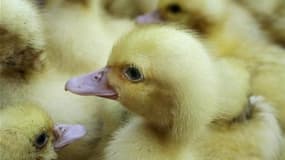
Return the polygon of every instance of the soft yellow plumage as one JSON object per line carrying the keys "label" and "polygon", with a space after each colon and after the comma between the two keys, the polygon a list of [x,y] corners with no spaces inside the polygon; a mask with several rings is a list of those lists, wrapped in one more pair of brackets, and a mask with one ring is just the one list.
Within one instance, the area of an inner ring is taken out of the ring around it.
{"label": "soft yellow plumage", "polygon": [[[115,134],[113,139],[105,151],[105,160],[131,160],[135,159],[160,160],[184,159],[203,160],[243,159],[276,160],[280,154],[281,140],[281,132],[270,105],[261,100],[250,100],[250,106],[254,107],[246,119],[239,119],[240,115],[244,114],[248,101],[247,97],[249,90],[249,74],[240,62],[233,59],[216,59],[210,56],[205,48],[197,39],[190,34],[175,28],[160,26],[149,26],[132,31],[121,39],[114,46],[106,67],[94,73],[74,78],[67,82],[66,88],[74,93],[82,95],[86,94],[115,99],[121,103],[129,110],[137,115]],[[271,146],[270,149],[264,146]]]}
{"label": "soft yellow plumage", "polygon": [[[50,115],[56,123],[66,123],[70,124],[79,123],[85,126],[88,133],[83,139],[67,147],[59,153],[59,159],[86,159],[91,155],[96,155],[99,159],[103,148],[112,131],[116,129],[121,123],[122,116],[124,118],[125,111],[119,108],[117,102],[111,102],[94,98],[85,98],[72,95],[64,91],[64,82],[73,75],[70,73],[66,73],[56,67],[55,63],[65,64],[69,63],[69,59],[60,59],[61,56],[70,56],[72,60],[72,54],[65,50],[63,55],[58,55],[58,62],[53,62],[49,55],[45,60],[43,55],[57,54],[62,52],[52,50],[45,45],[45,37],[49,34],[42,34],[44,29],[41,19],[36,10],[28,0],[5,0],[0,3],[1,7],[0,12],[1,21],[0,28],[0,71],[4,62],[9,62],[4,70],[11,70],[15,64],[14,62],[24,62],[24,64],[20,63],[16,64],[17,68],[15,72],[18,76],[11,74],[8,76],[2,72],[0,78],[0,109],[11,103],[16,103],[20,105],[22,101],[33,101],[41,105]],[[100,57],[99,50],[89,50],[84,46],[80,46],[85,49],[90,53],[94,53]],[[79,67],[77,65],[76,69],[85,71],[82,62]],[[80,48],[76,48],[80,50],[72,50],[72,53],[82,53]],[[62,32],[56,41],[62,42]],[[36,54],[39,58],[24,58]],[[22,53],[17,51],[26,51],[23,58]],[[67,69],[69,72],[73,72],[72,67]],[[106,43],[102,39],[96,42]],[[105,45],[99,46],[106,50]],[[85,45],[92,46],[91,42]],[[10,32],[2,32],[2,30],[7,30]],[[85,36],[91,37],[90,33]],[[70,47],[70,43],[64,43],[66,44]],[[20,38],[20,42],[15,40]],[[25,63],[32,64],[26,66]],[[105,106],[98,109],[99,106]],[[34,52],[34,50],[42,52]],[[45,67],[40,66],[45,64]],[[76,44],[78,41],[74,41]]]}
{"label": "soft yellow plumage", "polygon": [[[29,103],[20,103],[22,104],[10,105],[0,109],[0,154],[1,160],[35,160],[39,159],[44,160],[51,160],[56,159],[57,156],[54,150],[53,145],[55,138],[53,131],[53,123],[51,119],[48,114],[37,105]],[[42,142],[36,139],[41,135],[46,135],[46,139],[42,139]],[[38,145],[39,142],[43,144],[42,146]]]}
{"label": "soft yellow plumage", "polygon": [[265,0],[259,1],[257,4],[255,1],[249,0],[235,0],[237,1],[243,6],[250,11],[250,12],[258,21],[261,25],[262,27],[272,40],[280,44],[284,47],[285,45],[285,4],[284,0],[273,0],[267,1],[269,0]]}
{"label": "soft yellow plumage", "polygon": [[118,18],[111,15],[103,8],[104,0],[75,0],[71,1],[63,0],[49,0],[43,10],[44,14],[42,14],[47,42],[48,57],[56,68],[62,71],[72,72],[73,74],[82,72],[83,71],[89,71],[95,67],[101,66],[106,62],[108,55],[115,40],[124,33],[128,31],[133,27],[134,23],[127,18]]}
{"label": "soft yellow plumage", "polygon": [[160,13],[161,18],[164,20],[181,24],[186,26],[199,34],[208,43],[213,47],[218,50],[216,54],[223,55],[231,55],[233,50],[234,49],[241,45],[253,46],[253,49],[257,47],[253,45],[264,45],[270,43],[267,38],[263,31],[260,30],[258,24],[252,16],[243,8],[238,5],[233,1],[223,0],[218,0],[214,1],[208,0],[160,0],[158,5],[158,9]]}
{"label": "soft yellow plumage", "polygon": [[185,25],[199,34],[202,38],[204,44],[211,50],[211,54],[221,57],[229,57],[240,60],[244,63],[251,75],[251,92],[256,95],[263,95],[277,110],[278,118],[283,129],[285,129],[285,87],[284,83],[285,79],[285,50],[271,43],[259,28],[257,22],[245,10],[233,1],[221,0],[212,1],[214,0],[160,0],[159,5],[160,16],[165,20]]}

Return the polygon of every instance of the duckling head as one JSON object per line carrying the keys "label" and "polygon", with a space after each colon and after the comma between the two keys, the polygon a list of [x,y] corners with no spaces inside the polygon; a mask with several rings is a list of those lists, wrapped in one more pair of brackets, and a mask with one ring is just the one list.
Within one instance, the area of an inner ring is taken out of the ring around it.
{"label": "duckling head", "polygon": [[71,79],[66,84],[65,89],[79,95],[93,95],[117,100],[131,111],[140,115],[152,123],[162,126],[168,126],[173,124],[175,117],[189,118],[193,121],[200,119],[199,122],[207,121],[216,108],[214,107],[217,97],[216,90],[217,82],[213,65],[210,58],[199,41],[190,34],[175,28],[164,26],[144,26],[133,31],[123,37],[117,42],[113,48],[106,67],[96,72]]}
{"label": "duckling head", "polygon": [[149,23],[161,22],[165,21],[169,22],[173,22],[185,25],[190,28],[197,32],[202,33],[206,32],[211,26],[216,24],[220,22],[224,19],[227,7],[227,1],[225,0],[169,0],[160,0],[158,4],[158,9],[155,11],[138,17],[136,21],[140,24]]}
{"label": "duckling head", "polygon": [[85,127],[78,125],[69,125],[59,124],[55,125],[49,115],[36,104],[30,103],[21,103],[1,109],[0,116],[0,133],[1,139],[0,143],[1,151],[1,159],[6,160],[24,160],[28,159],[33,160],[52,160],[57,158],[56,150],[60,149],[85,135]]}

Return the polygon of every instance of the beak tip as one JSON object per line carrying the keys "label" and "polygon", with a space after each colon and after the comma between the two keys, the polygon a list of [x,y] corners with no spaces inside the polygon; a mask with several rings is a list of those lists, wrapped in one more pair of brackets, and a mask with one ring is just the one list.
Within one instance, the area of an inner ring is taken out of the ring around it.
{"label": "beak tip", "polygon": [[72,92],[78,88],[77,82],[74,80],[77,80],[73,78],[71,79],[70,79],[66,82],[64,86],[64,90],[67,91]]}
{"label": "beak tip", "polygon": [[68,80],[65,84],[64,89],[65,91],[69,91],[69,87],[68,86],[69,82]]}

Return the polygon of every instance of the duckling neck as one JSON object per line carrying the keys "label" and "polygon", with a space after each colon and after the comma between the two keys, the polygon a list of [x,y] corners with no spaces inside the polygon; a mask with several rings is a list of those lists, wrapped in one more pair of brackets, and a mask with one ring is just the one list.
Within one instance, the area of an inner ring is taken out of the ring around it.
{"label": "duckling neck", "polygon": [[[192,112],[189,106],[191,105],[187,102],[173,106],[168,108],[173,108],[170,112],[171,114],[166,118],[158,117],[159,119],[155,121],[147,120],[144,118],[147,125],[154,134],[154,135],[158,135],[159,140],[162,137],[172,144],[177,144],[179,145],[188,143],[201,133],[206,126],[208,121],[208,118],[203,118],[202,119],[203,115],[197,112],[197,116],[192,116]],[[201,116],[201,120],[196,119]],[[168,119],[167,121],[164,119]]]}
{"label": "duckling neck", "polygon": [[[194,115],[193,111],[190,106],[192,105],[187,101],[178,106],[174,116],[173,117],[172,126],[170,131],[169,134],[173,142],[174,141],[181,144],[186,143],[187,143],[192,140],[206,127],[207,123],[207,118],[202,118],[204,116],[199,113],[198,112],[196,117],[196,115]],[[200,118],[197,117],[201,117],[201,121]]]}

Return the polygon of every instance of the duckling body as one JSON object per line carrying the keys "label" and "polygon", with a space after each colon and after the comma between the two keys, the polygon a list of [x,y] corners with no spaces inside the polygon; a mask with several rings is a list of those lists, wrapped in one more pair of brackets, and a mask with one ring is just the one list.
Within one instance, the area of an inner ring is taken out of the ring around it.
{"label": "duckling body", "polygon": [[[234,124],[230,126],[224,127],[213,125],[208,129],[204,130],[205,133],[195,137],[195,140],[189,141],[179,144],[167,140],[164,133],[157,133],[141,119],[134,119],[126,126],[115,134],[115,140],[112,141],[106,150],[106,159],[116,159],[120,160],[137,159],[149,159],[153,160],[164,159],[175,159],[212,160],[243,159],[278,159],[278,154],[275,149],[280,150],[276,147],[269,149],[263,146],[259,146],[256,142],[266,137],[267,133],[270,137],[269,139],[273,140],[272,142],[266,141],[260,142],[275,146],[280,140],[280,135],[272,134],[272,131],[265,126],[273,124],[261,122],[260,118],[269,122],[275,118],[271,112],[264,111],[256,112],[256,117],[250,120],[249,124],[244,123],[240,124]],[[251,134],[255,132],[256,126],[262,124],[262,128],[268,130],[257,137],[255,137]],[[279,126],[275,125],[272,129],[276,130]],[[236,137],[240,137],[238,141]]]}
{"label": "duckling body", "polygon": [[[196,38],[182,30],[164,26],[147,26],[135,30],[124,36],[114,46],[106,67],[96,72],[71,79],[66,83],[66,89],[74,93],[82,95],[94,95],[117,100],[130,111],[137,115],[115,134],[114,137],[105,151],[105,160],[148,159],[154,160],[167,159],[191,159],[195,160],[214,159],[276,159],[280,157],[281,137],[280,129],[269,104],[263,105],[251,102],[254,107],[250,117],[243,120],[235,120],[244,110],[248,104],[247,97],[249,90],[249,76],[247,70],[243,67],[242,62],[232,59],[216,59],[210,56],[205,48]],[[273,145],[272,150],[267,150],[266,145]]]}

